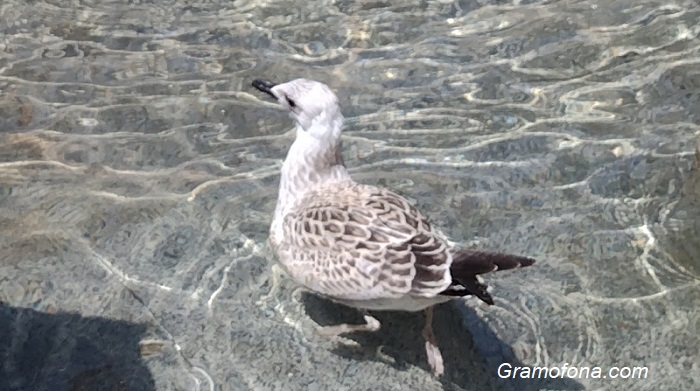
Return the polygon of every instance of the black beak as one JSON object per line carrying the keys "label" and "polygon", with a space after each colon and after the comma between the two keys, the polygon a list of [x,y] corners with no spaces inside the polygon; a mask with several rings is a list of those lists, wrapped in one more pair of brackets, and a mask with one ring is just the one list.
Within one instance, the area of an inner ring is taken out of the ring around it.
{"label": "black beak", "polygon": [[271,90],[276,84],[270,81],[266,80],[259,79],[255,79],[252,83],[252,86],[259,90],[260,91],[266,93],[276,99],[275,95],[273,94]]}

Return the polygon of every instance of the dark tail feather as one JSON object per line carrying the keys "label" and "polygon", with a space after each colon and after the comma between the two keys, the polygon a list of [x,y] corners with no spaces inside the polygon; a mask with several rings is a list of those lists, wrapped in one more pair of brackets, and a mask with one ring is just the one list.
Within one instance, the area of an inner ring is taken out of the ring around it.
{"label": "dark tail feather", "polygon": [[478,251],[461,251],[454,254],[452,263],[450,270],[453,281],[451,286],[441,293],[442,295],[453,296],[461,296],[474,295],[488,304],[493,305],[493,299],[487,290],[487,286],[478,281],[477,275],[502,270],[512,269],[529,266],[535,263],[535,260],[530,258],[507,254]]}

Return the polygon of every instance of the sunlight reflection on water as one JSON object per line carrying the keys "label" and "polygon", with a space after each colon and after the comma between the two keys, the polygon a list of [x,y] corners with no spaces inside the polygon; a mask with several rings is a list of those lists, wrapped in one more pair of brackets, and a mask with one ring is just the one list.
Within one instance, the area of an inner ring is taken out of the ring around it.
{"label": "sunlight reflection on water", "polygon": [[[267,1],[211,1],[201,4],[178,1],[8,1],[0,7],[0,222],[0,304],[0,350],[10,351],[0,387],[43,388],[53,381],[98,388],[121,382],[135,389],[403,389],[692,388],[700,374],[698,247],[698,170],[693,168],[700,123],[699,8],[694,1],[591,2],[505,1],[329,1],[318,3]],[[526,254],[540,260],[536,268],[492,279],[497,306],[486,308],[471,300],[446,307],[436,314],[438,338],[444,339],[447,375],[441,382],[430,377],[424,366],[418,317],[404,314],[385,315],[379,336],[351,336],[361,347],[353,348],[317,336],[314,325],[356,315],[302,294],[284,276],[274,280],[265,240],[275,199],[280,163],[291,141],[288,116],[252,92],[249,81],[260,76],[281,81],[306,76],[326,82],[337,92],[346,118],[345,162],[358,181],[390,187],[415,201],[458,245]],[[649,380],[499,380],[495,368],[503,361],[531,365],[650,366]],[[35,343],[23,329],[71,343],[36,351],[43,360],[23,356],[23,345]],[[150,346],[142,364],[127,352],[105,353],[112,346],[133,341],[135,333]],[[152,380],[133,379],[149,371]],[[50,377],[60,367],[63,377]]]}

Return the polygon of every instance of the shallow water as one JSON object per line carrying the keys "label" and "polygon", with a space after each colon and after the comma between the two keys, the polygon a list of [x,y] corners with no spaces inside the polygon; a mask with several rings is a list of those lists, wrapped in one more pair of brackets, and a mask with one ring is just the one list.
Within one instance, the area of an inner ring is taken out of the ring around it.
{"label": "shallow water", "polygon": [[[3,0],[0,11],[0,389],[268,390],[611,389],[697,389],[700,350],[700,177],[695,155],[700,129],[700,8],[696,1],[323,1],[241,1]],[[259,76],[280,82],[304,76],[327,82],[339,96],[346,118],[345,161],[358,181],[390,187],[415,201],[458,246],[513,252],[538,258],[536,267],[489,277],[497,305],[489,307],[471,299],[439,307],[436,328],[446,362],[446,376],[438,381],[429,374],[423,355],[420,314],[377,314],[384,327],[376,334],[331,341],[316,334],[317,324],[357,320],[357,313],[301,292],[285,276],[275,276],[265,241],[275,199],[279,166],[292,137],[289,118],[249,86]],[[501,379],[496,372],[502,362],[520,366],[648,366],[647,379]]]}

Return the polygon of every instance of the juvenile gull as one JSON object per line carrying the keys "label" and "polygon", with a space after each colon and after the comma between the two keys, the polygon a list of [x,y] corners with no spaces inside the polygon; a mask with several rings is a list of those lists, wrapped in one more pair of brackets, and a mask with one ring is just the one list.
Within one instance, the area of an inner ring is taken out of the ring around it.
{"label": "juvenile gull", "polygon": [[[252,86],[278,100],[296,122],[296,137],[282,166],[278,198],[270,232],[269,243],[280,264],[293,279],[310,290],[340,303],[364,310],[426,311],[426,322],[423,332],[428,362],[434,374],[438,376],[444,372],[443,361],[432,328],[433,306],[458,297],[474,295],[490,305],[494,300],[476,275],[532,265],[534,260],[526,257],[488,252],[450,249],[445,237],[429,223],[425,216],[403,197],[386,189],[354,182],[343,164],[341,148],[341,132],[343,121],[336,96],[325,84],[305,79],[298,79],[280,85],[264,80],[254,80]],[[329,336],[358,331],[377,331],[380,327],[379,321],[365,312],[363,325],[342,324],[323,328],[322,333]]]}

